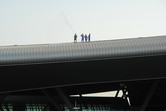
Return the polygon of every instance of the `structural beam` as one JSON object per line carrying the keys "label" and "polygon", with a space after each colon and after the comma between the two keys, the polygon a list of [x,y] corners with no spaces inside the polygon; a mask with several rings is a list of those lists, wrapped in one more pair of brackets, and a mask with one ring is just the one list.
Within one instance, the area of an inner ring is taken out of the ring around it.
{"label": "structural beam", "polygon": [[139,111],[145,111],[147,107],[149,102],[153,95],[156,89],[159,82],[159,80],[155,80],[152,86],[151,87],[151,88],[148,93]]}
{"label": "structural beam", "polygon": [[[3,111],[5,110],[2,108],[2,104],[4,100],[9,94],[8,93],[0,95],[0,110]],[[7,110],[8,111],[8,107]],[[6,105],[5,106],[6,108]]]}
{"label": "structural beam", "polygon": [[[126,91],[127,93],[127,87],[124,83],[120,83],[120,85],[122,89],[123,94],[122,97],[123,99],[127,100]],[[119,92],[118,91],[118,93],[119,93]]]}
{"label": "structural beam", "polygon": [[122,89],[123,94],[122,97],[126,100],[127,100],[126,89]]}
{"label": "structural beam", "polygon": [[42,111],[47,111],[48,105],[45,105]]}
{"label": "structural beam", "polygon": [[70,111],[74,111],[73,106],[69,100],[69,98],[65,95],[64,91],[60,88],[55,88],[56,91],[59,96],[64,102],[66,104]]}
{"label": "structural beam", "polygon": [[62,107],[60,105],[53,97],[47,89],[42,89],[42,91],[51,102],[53,104],[54,108],[58,110],[59,111],[63,111]]}
{"label": "structural beam", "polygon": [[80,98],[80,111],[82,111],[82,94],[79,94]]}
{"label": "structural beam", "polygon": [[118,97],[119,91],[121,90],[117,90],[115,97]]}
{"label": "structural beam", "polygon": [[0,104],[0,111],[4,111],[3,107],[2,109],[2,104]]}
{"label": "structural beam", "polygon": [[7,111],[10,111],[8,107],[8,104],[4,104]]}

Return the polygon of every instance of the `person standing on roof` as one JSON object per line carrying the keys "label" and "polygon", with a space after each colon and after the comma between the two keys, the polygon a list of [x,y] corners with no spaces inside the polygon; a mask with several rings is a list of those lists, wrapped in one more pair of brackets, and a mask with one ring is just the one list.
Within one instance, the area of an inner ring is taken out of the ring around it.
{"label": "person standing on roof", "polygon": [[87,42],[87,34],[85,34],[85,42]]}
{"label": "person standing on roof", "polygon": [[90,41],[91,34],[89,32],[88,39],[89,43]]}
{"label": "person standing on roof", "polygon": [[81,37],[81,42],[84,42],[84,34],[82,32]]}
{"label": "person standing on roof", "polygon": [[77,43],[77,36],[75,32],[74,39],[74,43]]}

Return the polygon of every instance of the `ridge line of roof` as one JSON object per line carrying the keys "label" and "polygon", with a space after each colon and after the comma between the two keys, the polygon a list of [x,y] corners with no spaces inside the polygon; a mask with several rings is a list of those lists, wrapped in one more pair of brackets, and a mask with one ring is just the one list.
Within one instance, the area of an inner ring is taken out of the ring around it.
{"label": "ridge line of roof", "polygon": [[[166,37],[166,35],[159,35],[161,36],[156,36],[142,37],[131,38],[119,39],[105,40],[98,40],[89,42],[82,42],[84,43],[93,43],[104,42],[117,41],[133,40],[140,39],[145,39],[154,38],[161,37],[159,38],[163,37],[161,38]],[[37,44],[32,44],[18,45],[12,45],[0,46],[0,48],[3,47],[11,47],[24,46],[38,46],[51,45],[57,45],[62,44],[60,45],[67,44],[76,44],[83,43],[81,42],[76,42],[78,43],[70,42],[66,42],[64,43],[51,43]]]}

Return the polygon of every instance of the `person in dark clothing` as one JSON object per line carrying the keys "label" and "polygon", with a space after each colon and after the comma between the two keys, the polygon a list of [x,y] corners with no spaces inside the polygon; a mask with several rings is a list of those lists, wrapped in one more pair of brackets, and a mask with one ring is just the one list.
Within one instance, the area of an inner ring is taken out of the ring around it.
{"label": "person in dark clothing", "polygon": [[81,37],[81,42],[84,42],[84,34],[82,32],[81,36],[82,38]]}
{"label": "person in dark clothing", "polygon": [[78,42],[77,41],[77,36],[75,32],[74,39],[74,43]]}
{"label": "person in dark clothing", "polygon": [[85,42],[87,42],[87,34],[85,34]]}
{"label": "person in dark clothing", "polygon": [[89,32],[88,39],[89,43],[90,41],[91,34]]}

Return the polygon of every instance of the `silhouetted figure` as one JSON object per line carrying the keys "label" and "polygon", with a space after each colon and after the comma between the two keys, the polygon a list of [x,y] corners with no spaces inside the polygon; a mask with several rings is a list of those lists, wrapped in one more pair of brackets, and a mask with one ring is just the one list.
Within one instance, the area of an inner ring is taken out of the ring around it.
{"label": "silhouetted figure", "polygon": [[81,42],[84,42],[84,34],[82,32],[81,37]]}
{"label": "silhouetted figure", "polygon": [[91,36],[90,32],[88,36],[88,40],[90,43]]}
{"label": "silhouetted figure", "polygon": [[74,39],[74,43],[78,42],[77,41],[77,36],[75,32]]}
{"label": "silhouetted figure", "polygon": [[87,34],[85,34],[85,42],[87,42]]}

